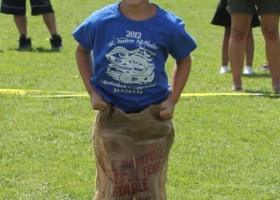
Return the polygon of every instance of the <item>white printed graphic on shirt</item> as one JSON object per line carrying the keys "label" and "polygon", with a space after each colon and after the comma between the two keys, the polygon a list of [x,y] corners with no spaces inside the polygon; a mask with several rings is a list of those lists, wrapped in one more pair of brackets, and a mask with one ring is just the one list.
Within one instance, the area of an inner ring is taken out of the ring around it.
{"label": "white printed graphic on shirt", "polygon": [[138,84],[145,85],[152,82],[154,78],[154,65],[153,60],[154,54],[148,50],[142,47],[138,47],[137,49],[129,51],[125,48],[121,46],[116,46],[113,50],[106,55],[106,59],[111,63],[108,65],[106,73],[111,76],[115,80],[122,82],[120,83],[131,84]]}

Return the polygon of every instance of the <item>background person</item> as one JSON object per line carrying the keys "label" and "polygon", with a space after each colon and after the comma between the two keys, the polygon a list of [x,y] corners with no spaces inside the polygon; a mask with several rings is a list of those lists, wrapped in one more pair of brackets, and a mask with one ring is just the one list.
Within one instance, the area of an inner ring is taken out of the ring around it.
{"label": "background person", "polygon": [[233,83],[232,90],[237,91],[242,89],[242,81],[241,77],[242,71],[242,67],[244,60],[244,54],[246,47],[246,40],[253,14],[257,12],[260,16],[261,22],[261,28],[265,41],[265,45],[266,55],[272,79],[272,87],[276,93],[280,93],[280,56],[279,23],[280,4],[280,0],[261,0],[257,1],[251,0],[243,1],[245,0],[229,0],[229,9],[231,16],[232,21],[230,42],[229,45],[229,55],[230,63],[232,71]]}
{"label": "background person", "polygon": [[[16,26],[20,35],[19,40],[19,49],[29,49],[32,45],[31,40],[28,36],[27,28],[26,5],[26,0],[2,0],[1,7],[1,13],[13,15]],[[30,0],[31,10],[33,16],[42,15],[44,22],[47,27],[50,34],[51,35],[50,42],[52,49],[59,50],[63,48],[62,44],[62,40],[61,36],[57,33],[56,22],[54,12],[50,0]]]}
{"label": "background person", "polygon": [[[213,18],[211,22],[211,24],[220,26],[224,27],[224,34],[222,46],[222,64],[220,68],[220,74],[223,74],[229,71],[228,62],[229,64],[229,54],[228,52],[230,36],[231,28],[231,19],[230,15],[228,11],[228,0],[220,0]],[[254,46],[254,38],[252,30],[252,28],[260,26],[260,22],[258,16],[259,15],[254,14],[253,17],[251,24],[251,28],[247,36],[246,45],[246,65],[245,65],[243,70],[243,74],[247,75],[251,75],[253,74],[253,70]]]}

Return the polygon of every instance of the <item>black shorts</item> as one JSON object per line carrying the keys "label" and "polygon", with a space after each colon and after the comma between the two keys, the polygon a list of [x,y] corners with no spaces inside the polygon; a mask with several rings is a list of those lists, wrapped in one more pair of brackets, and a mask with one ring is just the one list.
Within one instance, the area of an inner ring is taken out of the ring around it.
{"label": "black shorts", "polygon": [[[18,15],[25,15],[26,13],[26,0],[2,0],[1,7],[1,13],[7,14]],[[31,14],[34,15],[40,15],[46,13],[53,13],[54,11],[51,4],[50,0],[30,0],[31,10]]]}
{"label": "black shorts", "polygon": [[278,0],[257,0],[259,1],[253,0],[228,0],[229,4],[229,9],[231,13],[241,13],[252,14],[256,12],[261,15],[262,14],[268,14],[270,13],[275,14],[279,14],[280,10],[280,1]]}
{"label": "black shorts", "polygon": [[[215,13],[213,18],[211,22],[211,24],[226,27],[230,27],[231,25],[231,18],[230,14],[228,10],[228,5],[226,4],[222,4],[221,1],[218,6]],[[260,21],[259,18],[257,14],[254,14],[252,19],[251,26],[252,28],[261,26],[260,25]]]}

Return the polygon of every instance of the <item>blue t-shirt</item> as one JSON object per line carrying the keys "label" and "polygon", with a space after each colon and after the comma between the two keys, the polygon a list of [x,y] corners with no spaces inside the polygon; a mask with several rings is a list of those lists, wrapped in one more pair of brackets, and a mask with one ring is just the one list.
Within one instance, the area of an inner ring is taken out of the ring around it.
{"label": "blue t-shirt", "polygon": [[176,60],[182,59],[189,55],[197,46],[193,38],[184,29],[185,23],[180,19],[170,12],[165,11],[156,5],[157,9],[156,15],[149,19],[142,21],[137,21],[131,20],[124,16],[119,10],[120,3],[114,3],[94,12],[78,27],[74,30],[73,35],[80,45],[93,52],[93,58],[94,62],[93,69],[94,75],[91,79],[91,84],[100,95],[108,102],[119,108],[125,112],[132,112],[144,109],[150,105],[158,103],[166,99],[169,94],[169,90],[168,77],[165,70],[165,63],[169,54]]}

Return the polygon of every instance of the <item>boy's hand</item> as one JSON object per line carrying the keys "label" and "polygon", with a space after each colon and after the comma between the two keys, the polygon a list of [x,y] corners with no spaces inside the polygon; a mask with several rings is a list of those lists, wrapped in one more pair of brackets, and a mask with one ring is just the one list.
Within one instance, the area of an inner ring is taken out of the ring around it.
{"label": "boy's hand", "polygon": [[174,103],[171,101],[167,99],[167,100],[164,101],[160,104],[161,108],[159,115],[162,120],[169,120],[173,118],[174,111],[175,107],[175,103]]}
{"label": "boy's hand", "polygon": [[90,95],[90,96],[92,108],[94,110],[105,110],[108,106],[108,104],[104,101],[103,97],[98,94],[98,93],[95,92]]}

